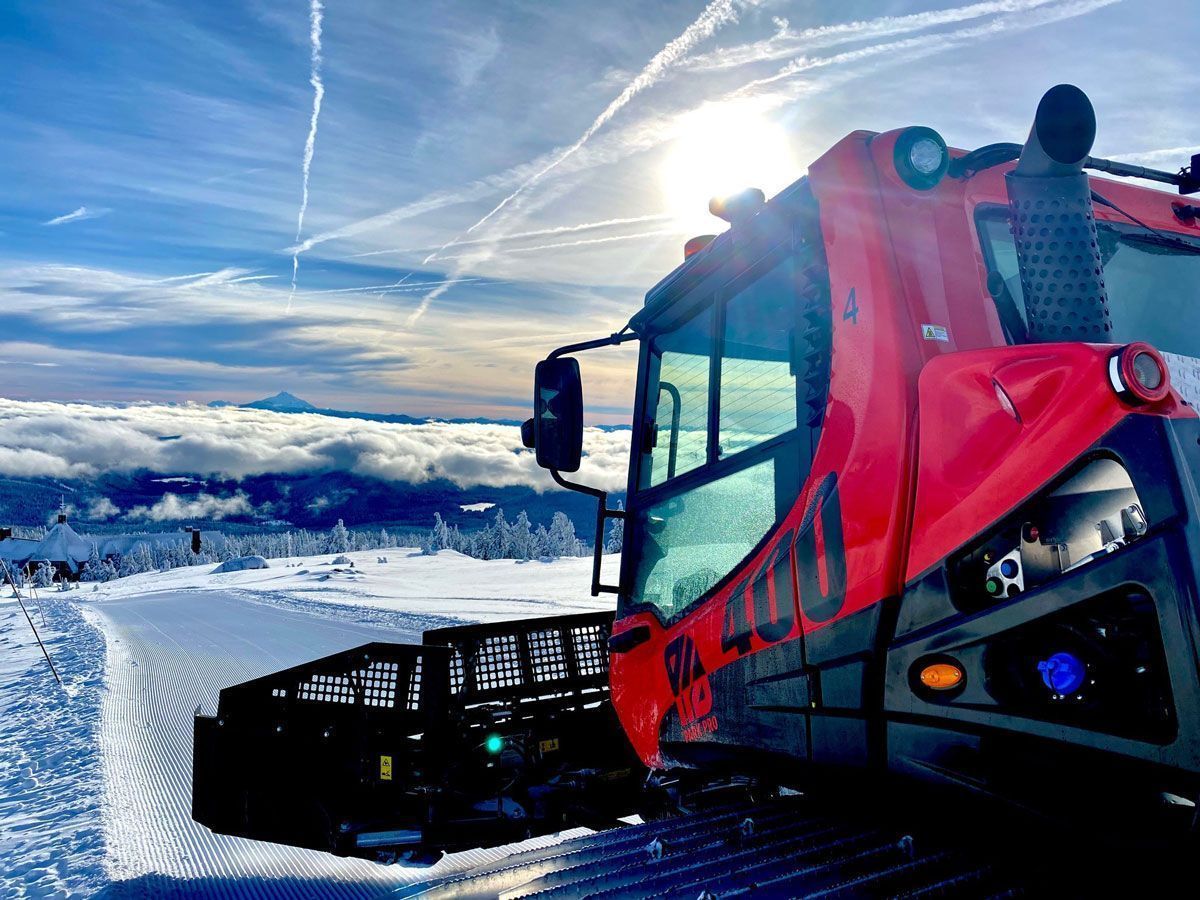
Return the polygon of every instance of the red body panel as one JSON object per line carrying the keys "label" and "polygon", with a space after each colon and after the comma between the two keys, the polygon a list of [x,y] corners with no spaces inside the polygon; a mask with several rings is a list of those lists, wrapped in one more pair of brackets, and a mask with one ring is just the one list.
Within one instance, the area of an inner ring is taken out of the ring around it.
{"label": "red body panel", "polygon": [[[745,616],[754,622],[751,582],[783,563],[791,577],[789,596],[778,596],[787,579],[767,578],[771,615],[778,617],[778,602],[793,604],[793,628],[781,641],[793,641],[903,591],[904,584],[1011,510],[1132,409],[1118,401],[1106,380],[1105,361],[1112,348],[1077,344],[1008,347],[986,287],[986,271],[975,228],[974,213],[978,204],[1007,202],[1001,166],[964,181],[947,178],[934,190],[919,193],[900,182],[891,162],[896,135],[858,132],[842,140],[812,165],[808,179],[817,202],[831,281],[833,336],[829,400],[814,463],[795,503],[772,539],[694,612],[666,629],[653,614],[640,612],[616,622],[617,633],[642,624],[650,629],[650,640],[611,659],[612,698],[619,717],[638,754],[650,766],[664,765],[659,744],[663,716],[674,706],[685,724],[708,717],[712,696],[675,697],[664,662],[670,644],[686,633],[704,672],[710,674],[747,653],[722,648],[723,626],[732,604],[745,604]],[[811,600],[803,591],[830,589],[820,515],[814,518],[817,575],[796,571],[796,533],[828,499],[831,472],[841,513],[845,575],[844,600],[831,617],[816,621],[804,613]],[[1172,196],[1106,181],[1096,185],[1108,197],[1157,228],[1184,230],[1172,212]],[[702,740],[721,726],[714,720],[684,733],[684,740]],[[1151,412],[1194,416],[1172,396]],[[1000,384],[1016,406],[1020,422],[1001,408],[994,382]],[[948,341],[922,339],[922,324],[945,326]],[[842,318],[842,308],[853,289],[860,312],[854,321]],[[753,633],[748,653],[761,651],[768,643]]]}
{"label": "red body panel", "polygon": [[[1062,471],[1063,461],[1077,458],[1103,434],[1136,409],[1119,401],[1108,382],[1107,365],[1113,346],[1067,343],[1032,345],[965,352],[944,356],[929,363],[920,375],[920,451],[912,538],[906,581],[911,581],[998,519]],[[1194,414],[1171,396],[1157,405],[1137,410],[1159,414]],[[1005,394],[1017,413],[1015,417],[1004,408],[998,389]]]}

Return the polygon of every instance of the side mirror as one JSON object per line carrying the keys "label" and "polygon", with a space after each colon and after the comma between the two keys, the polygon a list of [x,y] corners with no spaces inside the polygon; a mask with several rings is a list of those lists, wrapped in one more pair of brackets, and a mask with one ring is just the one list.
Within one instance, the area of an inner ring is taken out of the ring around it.
{"label": "side mirror", "polygon": [[575,358],[561,357],[543,360],[537,364],[535,372],[534,405],[534,417],[522,430],[523,442],[528,446],[528,438],[532,437],[538,465],[544,468],[573,473],[579,469],[582,455],[583,427],[583,407],[581,378],[578,362]]}

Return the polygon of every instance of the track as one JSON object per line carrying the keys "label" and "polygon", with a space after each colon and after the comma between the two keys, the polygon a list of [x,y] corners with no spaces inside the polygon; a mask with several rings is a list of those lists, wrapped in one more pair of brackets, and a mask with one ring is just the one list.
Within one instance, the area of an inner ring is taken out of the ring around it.
{"label": "track", "polygon": [[814,814],[803,798],[783,798],[768,803],[635,826],[568,841],[551,848],[520,853],[470,873],[441,878],[398,891],[402,898],[596,898],[613,897],[726,898],[752,894],[759,897],[982,897],[1015,895],[1019,887],[1010,864],[1004,872],[979,856],[964,855],[930,841],[884,826],[875,826]]}
{"label": "track", "polygon": [[219,688],[372,640],[419,640],[419,628],[434,624],[393,616],[391,628],[353,621],[355,610],[326,610],[322,615],[252,602],[232,594],[208,591],[159,594],[98,604],[88,610],[107,636],[109,689],[101,712],[100,741],[104,764],[107,867],[111,884],[104,898],[187,897],[275,900],[378,897],[417,879],[499,858],[499,851],[478,851],[450,857],[433,870],[409,869],[216,835],[190,820],[192,717],[197,704],[214,710]]}

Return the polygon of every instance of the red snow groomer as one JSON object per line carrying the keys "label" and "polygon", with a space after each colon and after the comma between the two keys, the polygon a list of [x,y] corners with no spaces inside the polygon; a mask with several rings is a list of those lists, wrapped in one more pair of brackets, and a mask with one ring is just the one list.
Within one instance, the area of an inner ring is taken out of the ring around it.
{"label": "red snow groomer", "polygon": [[[1088,176],[1086,169],[1200,190],[1200,156],[1176,175],[1091,157],[1095,118],[1083,92],[1064,84],[1044,96],[1028,141],[956,152],[928,127],[849,135],[813,163],[807,176],[768,202],[753,190],[712,206],[730,229],[689,243],[685,262],[649,292],[644,306],[617,335],[559,349],[539,364],[526,443],[560,484],[599,495],[598,535],[609,517],[625,519],[619,583],[592,587],[617,595],[616,613],[427,632],[423,646],[374,644],[224,690],[216,717],[196,717],[194,818],[217,831],[376,858],[407,857],[699,804],[720,804],[723,789],[863,783],[886,772],[1073,816],[1193,805],[1200,790],[1200,679],[1198,675],[1200,536],[1200,324],[1192,310],[1200,285],[1200,209],[1170,194]],[[580,467],[584,414],[576,353],[632,340],[641,343],[626,512],[607,510],[603,493],[565,480]]]}

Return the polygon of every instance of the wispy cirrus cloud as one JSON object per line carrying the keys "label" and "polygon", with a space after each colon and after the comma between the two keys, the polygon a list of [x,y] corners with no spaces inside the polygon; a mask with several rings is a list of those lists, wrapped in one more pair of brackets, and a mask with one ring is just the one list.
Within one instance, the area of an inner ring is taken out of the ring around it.
{"label": "wispy cirrus cloud", "polygon": [[74,222],[97,218],[107,214],[111,210],[103,208],[92,208],[90,209],[86,206],[80,206],[72,212],[52,218],[43,222],[43,226],[59,226]]}

